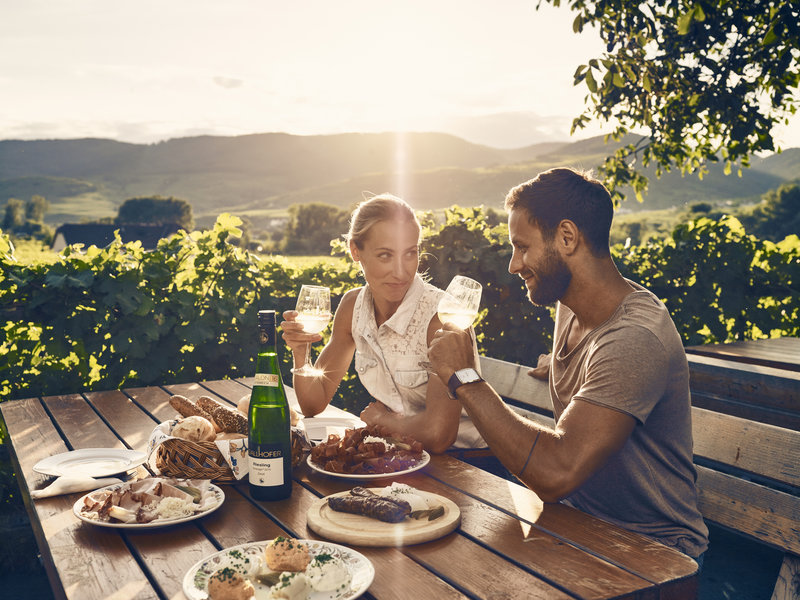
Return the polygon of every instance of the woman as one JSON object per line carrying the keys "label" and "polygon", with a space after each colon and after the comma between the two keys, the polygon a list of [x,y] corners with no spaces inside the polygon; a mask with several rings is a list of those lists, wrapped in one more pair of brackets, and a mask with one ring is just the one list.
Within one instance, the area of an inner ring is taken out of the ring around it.
{"label": "woman", "polygon": [[[412,208],[402,200],[387,193],[362,202],[353,212],[347,239],[351,256],[360,265],[366,281],[365,286],[351,290],[344,295],[334,316],[332,334],[316,361],[315,367],[325,373],[320,377],[294,376],[293,383],[303,415],[310,416],[320,413],[329,403],[355,355],[356,370],[363,385],[375,400],[362,411],[360,417],[368,425],[377,425],[389,432],[408,435],[420,441],[429,452],[440,453],[451,447],[462,448],[484,447],[485,443],[459,404],[449,397],[446,387],[436,376],[430,376],[421,364],[427,361],[427,345],[441,325],[437,315],[437,304],[442,291],[423,281],[418,273],[421,227]],[[292,351],[295,366],[304,362],[309,342],[319,341],[322,335],[302,333],[302,324],[296,322],[297,311],[286,311],[281,326],[283,338]]]}

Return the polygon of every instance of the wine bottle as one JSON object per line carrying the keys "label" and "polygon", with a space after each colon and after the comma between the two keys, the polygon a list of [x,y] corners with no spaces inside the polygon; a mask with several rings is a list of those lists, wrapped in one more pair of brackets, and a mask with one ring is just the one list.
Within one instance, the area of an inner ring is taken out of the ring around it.
{"label": "wine bottle", "polygon": [[266,310],[258,312],[259,348],[256,364],[256,373],[249,406],[248,419],[249,488],[252,497],[258,500],[279,500],[289,497],[292,489],[291,465],[290,411],[279,368],[276,347],[276,319],[274,310]]}

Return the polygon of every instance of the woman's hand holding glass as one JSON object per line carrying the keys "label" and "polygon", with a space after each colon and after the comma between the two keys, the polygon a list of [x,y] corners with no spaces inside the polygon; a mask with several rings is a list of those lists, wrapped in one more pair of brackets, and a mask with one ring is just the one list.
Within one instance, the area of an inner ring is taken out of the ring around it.
{"label": "woman's hand holding glass", "polygon": [[[296,307],[297,315],[294,320],[302,325],[302,332],[306,334],[319,334],[328,324],[332,319],[329,288],[322,286],[302,285]],[[310,342],[306,342],[306,351],[304,364],[300,367],[290,370],[294,375],[305,376],[318,376],[322,374],[321,370],[314,368],[310,359]],[[288,331],[284,326],[284,332]]]}

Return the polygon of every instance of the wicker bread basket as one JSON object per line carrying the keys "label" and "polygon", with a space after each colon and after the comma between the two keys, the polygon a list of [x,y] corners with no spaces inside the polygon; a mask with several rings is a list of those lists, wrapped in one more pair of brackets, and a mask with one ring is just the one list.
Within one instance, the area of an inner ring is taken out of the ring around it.
{"label": "wicker bread basket", "polygon": [[165,439],[157,448],[155,456],[155,465],[164,475],[185,478],[208,479],[218,483],[231,483],[237,481],[230,467],[214,442],[193,442],[177,438]]}
{"label": "wicker bread basket", "polygon": [[[233,472],[214,442],[193,442],[178,438],[169,438],[160,443],[157,447],[155,453],[155,465],[163,475],[184,478],[209,479],[219,483],[231,483],[237,481]],[[291,436],[292,464],[293,468],[298,467],[310,450],[310,445],[303,433],[296,428],[292,428]]]}

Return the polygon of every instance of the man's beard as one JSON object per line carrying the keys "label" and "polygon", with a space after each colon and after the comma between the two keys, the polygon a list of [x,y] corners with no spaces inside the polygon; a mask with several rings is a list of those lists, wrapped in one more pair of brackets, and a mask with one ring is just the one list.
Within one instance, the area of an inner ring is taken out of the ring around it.
{"label": "man's beard", "polygon": [[535,305],[544,306],[552,304],[563,297],[571,282],[572,274],[564,262],[552,246],[548,246],[545,256],[532,272],[535,284],[528,289],[529,300]]}

